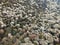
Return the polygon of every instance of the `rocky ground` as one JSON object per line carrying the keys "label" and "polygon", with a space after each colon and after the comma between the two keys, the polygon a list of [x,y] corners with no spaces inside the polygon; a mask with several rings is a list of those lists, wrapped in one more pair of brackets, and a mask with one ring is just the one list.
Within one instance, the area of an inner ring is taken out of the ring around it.
{"label": "rocky ground", "polygon": [[43,2],[39,0],[34,0],[36,1],[32,0],[0,0],[0,45],[60,45],[59,42],[60,44],[60,15],[55,12],[51,13],[49,13],[47,7],[46,10],[43,6]]}

